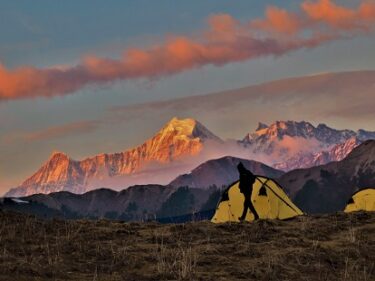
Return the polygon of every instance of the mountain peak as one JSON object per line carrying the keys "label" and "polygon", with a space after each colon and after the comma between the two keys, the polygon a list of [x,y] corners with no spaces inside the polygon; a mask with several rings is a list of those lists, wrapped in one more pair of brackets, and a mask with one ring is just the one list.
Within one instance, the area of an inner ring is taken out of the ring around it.
{"label": "mountain peak", "polygon": [[53,151],[49,159],[49,161],[57,161],[66,160],[70,160],[69,156],[66,154],[62,152],[58,151]]}
{"label": "mountain peak", "polygon": [[357,135],[360,140],[375,139],[375,132],[366,131],[366,130],[361,129],[357,131]]}
{"label": "mountain peak", "polygon": [[[214,143],[223,143],[223,141],[212,133],[199,122],[191,118],[181,119],[174,117],[155,135],[140,145],[122,152],[110,154],[102,154],[79,161],[74,160],[64,153],[57,151],[53,152],[47,162],[33,175],[27,179],[19,186],[7,195],[12,195],[16,194],[22,196],[37,193],[48,193],[63,190],[75,191],[79,193],[96,187],[104,182],[110,187],[117,186],[121,180],[130,175],[125,179],[133,180],[132,174],[152,168],[153,163],[167,164],[177,160],[182,162],[201,153],[203,149]],[[140,177],[134,180],[140,182],[145,179]],[[205,141],[213,141],[208,143]]]}
{"label": "mountain peak", "polygon": [[180,119],[174,116],[164,127],[161,131],[160,134],[172,133],[177,136],[192,138],[198,138],[202,140],[211,139],[218,141],[222,141],[199,122],[197,120],[190,118]]}
{"label": "mountain peak", "polygon": [[329,128],[326,124],[323,123],[319,123],[317,127],[318,129],[322,129]]}
{"label": "mountain peak", "polygon": [[315,127],[310,123],[305,121],[297,121],[289,120],[285,121],[283,120],[279,120],[268,126],[271,127],[273,126],[282,129],[287,129],[296,127],[305,128],[311,128]]}
{"label": "mountain peak", "polygon": [[261,123],[258,124],[258,127],[255,132],[246,136],[244,140],[246,139],[250,141],[259,137],[275,139],[275,138],[282,139],[286,135],[293,137],[308,137],[315,128],[309,122],[303,121],[299,122],[295,121],[284,121],[278,120],[268,126],[268,125]]}
{"label": "mountain peak", "polygon": [[300,157],[303,153],[303,157],[306,152],[312,155],[318,152],[327,151],[339,144],[345,144],[336,151],[338,155],[345,155],[352,148],[358,145],[358,140],[363,141],[363,140],[375,138],[375,133],[362,130],[355,132],[351,130],[339,130],[331,128],[324,124],[320,124],[316,127],[310,123],[305,121],[284,121],[278,120],[266,127],[260,123],[257,130],[255,132],[247,134],[240,143],[246,147],[252,147],[253,152],[258,153],[265,153],[270,155],[277,151],[277,155],[290,158]]}
{"label": "mountain peak", "polygon": [[191,135],[193,131],[197,124],[197,121],[194,119],[190,118],[180,119],[176,117],[174,117],[165,125],[164,129],[166,130],[170,130],[175,131],[179,134],[184,135]]}
{"label": "mountain peak", "polygon": [[[328,141],[324,138],[332,138],[334,139],[327,142],[335,144],[341,143],[354,136],[356,136],[356,132],[349,130],[339,130],[333,129],[324,124],[320,124],[315,128],[311,123],[304,121],[293,121],[289,120],[285,121],[279,120],[271,124],[272,125],[267,126],[259,122],[258,129],[253,133],[248,134],[245,138],[250,140],[261,137],[274,139],[276,138],[281,139],[285,136],[294,137],[311,138],[315,138],[321,141]],[[367,137],[369,135],[373,133],[371,132],[361,131],[359,133]],[[335,139],[340,137],[340,140]]]}
{"label": "mountain peak", "polygon": [[259,121],[257,129],[255,130],[258,131],[268,128],[268,125],[264,123],[260,122]]}

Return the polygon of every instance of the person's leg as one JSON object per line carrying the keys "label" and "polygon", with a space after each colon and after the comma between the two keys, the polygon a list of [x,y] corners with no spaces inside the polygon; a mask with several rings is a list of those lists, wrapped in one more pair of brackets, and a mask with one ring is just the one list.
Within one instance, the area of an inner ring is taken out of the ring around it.
{"label": "person's leg", "polygon": [[243,221],[245,218],[247,214],[248,209],[249,209],[250,201],[251,200],[245,199],[244,203],[244,207],[242,215],[239,219],[241,221]]}
{"label": "person's leg", "polygon": [[255,209],[255,208],[252,202],[251,201],[250,199],[249,202],[249,208],[251,212],[252,212],[254,216],[254,220],[258,220],[259,218],[259,216],[256,210]]}

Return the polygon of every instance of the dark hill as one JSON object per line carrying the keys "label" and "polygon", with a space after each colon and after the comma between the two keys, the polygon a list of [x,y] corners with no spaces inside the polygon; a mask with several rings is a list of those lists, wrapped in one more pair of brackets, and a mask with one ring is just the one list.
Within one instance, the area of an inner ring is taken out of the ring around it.
{"label": "dark hill", "polygon": [[300,169],[289,172],[280,177],[280,182],[294,200],[294,202],[306,212],[311,213],[327,213],[342,210],[353,193],[358,190],[363,188],[375,186],[375,140],[370,140],[365,142],[356,148],[344,159],[338,162],[332,162],[325,165],[304,169]]}
{"label": "dark hill", "polygon": [[244,166],[255,174],[275,178],[279,177],[284,173],[281,171],[270,167],[260,162],[228,156],[221,158],[207,161],[191,171],[191,173],[179,176],[169,184],[172,186],[187,186],[195,188],[207,188],[211,186],[215,186],[219,187],[226,186],[234,181],[238,180],[238,175],[237,166],[241,161],[244,165]]}

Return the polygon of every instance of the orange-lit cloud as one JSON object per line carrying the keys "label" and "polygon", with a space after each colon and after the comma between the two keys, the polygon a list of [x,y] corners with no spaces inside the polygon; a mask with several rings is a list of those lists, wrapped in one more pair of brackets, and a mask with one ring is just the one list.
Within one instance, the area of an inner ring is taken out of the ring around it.
{"label": "orange-lit cloud", "polygon": [[332,0],[302,1],[301,11],[291,12],[271,6],[267,8],[264,19],[256,19],[246,23],[241,23],[229,15],[221,14],[212,16],[208,19],[209,29],[202,31],[198,37],[174,37],[161,44],[142,49],[126,49],[119,59],[103,58],[92,56],[85,56],[80,63],[74,66],[46,68],[42,69],[29,66],[24,66],[11,70],[0,64],[0,100],[39,97],[49,97],[71,93],[89,85],[103,84],[119,80],[162,77],[208,65],[220,66],[232,62],[238,62],[266,56],[277,56],[303,48],[313,48],[326,42],[357,34],[364,31],[368,32],[375,25],[375,1],[364,1],[357,7],[353,9],[337,5]]}
{"label": "orange-lit cloud", "polygon": [[333,27],[344,29],[365,29],[369,28],[371,24],[375,23],[375,1],[363,1],[357,9],[352,9],[343,7],[336,4],[330,0],[320,0],[318,1],[306,1],[301,5],[302,9],[310,19],[314,22],[319,22],[327,24]]}
{"label": "orange-lit cloud", "polygon": [[266,14],[264,19],[257,19],[252,22],[252,27],[256,28],[270,32],[274,32],[285,33],[291,35],[296,34],[301,28],[303,24],[302,19],[297,14],[289,12],[283,9],[278,8],[273,6],[269,6],[266,10]]}

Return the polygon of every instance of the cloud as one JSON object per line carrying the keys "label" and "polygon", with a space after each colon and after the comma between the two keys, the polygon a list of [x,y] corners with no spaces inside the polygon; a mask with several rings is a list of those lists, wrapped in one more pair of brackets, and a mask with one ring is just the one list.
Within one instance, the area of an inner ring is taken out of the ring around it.
{"label": "cloud", "polygon": [[[294,156],[300,153],[312,152],[321,151],[322,147],[322,143],[320,143],[317,139],[313,138],[308,139],[301,137],[295,137],[285,136],[280,140],[275,143],[276,158],[277,157],[281,157],[283,153],[287,153],[288,156]],[[278,153],[282,153],[279,156]]]}
{"label": "cloud", "polygon": [[370,30],[375,22],[375,2],[372,0],[362,1],[358,7],[352,9],[337,5],[331,0],[324,0],[312,1],[308,0],[301,3],[299,12],[295,13],[273,6],[267,7],[264,19],[256,19],[251,22],[252,27],[257,28],[272,33],[277,33],[281,34],[294,35],[300,32],[311,32],[313,35],[321,32],[334,34],[343,33],[350,33],[346,35],[356,35],[351,33],[355,30],[360,31],[366,31]]}
{"label": "cloud", "polygon": [[99,125],[99,121],[81,121],[75,122],[59,126],[50,127],[46,129],[26,134],[21,137],[27,141],[35,141],[51,139],[59,138],[72,135],[86,133],[94,131]]}
{"label": "cloud", "polygon": [[208,18],[208,28],[200,32],[198,36],[177,36],[169,38],[162,44],[141,48],[126,49],[120,58],[103,58],[92,55],[85,55],[77,65],[60,67],[38,68],[30,66],[23,66],[10,70],[0,63],[0,100],[40,97],[50,97],[69,94],[89,85],[106,84],[119,80],[138,79],[143,78],[152,79],[167,76],[208,65],[221,66],[229,63],[249,60],[265,56],[279,56],[303,48],[313,48],[326,42],[359,34],[371,30],[375,22],[375,3],[371,1],[362,1],[358,7],[352,9],[337,5],[333,1],[327,0],[302,2],[300,11],[291,12],[272,6],[268,7],[264,18],[242,23],[227,14],[214,15]]}
{"label": "cloud", "polygon": [[239,146],[237,142],[229,140],[223,143],[218,143],[214,141],[206,141],[203,148],[199,154],[182,157],[171,162],[165,163],[161,163],[157,161],[152,161],[147,163],[143,163],[141,169],[135,173],[113,177],[104,176],[99,179],[88,179],[89,188],[99,188],[104,186],[119,190],[133,185],[156,184],[168,184],[178,176],[190,172],[199,165],[209,160],[216,159],[226,156],[236,157],[246,159],[251,159],[267,163],[272,163],[272,158],[262,154],[255,154],[248,149]]}
{"label": "cloud", "polygon": [[304,2],[301,6],[304,11],[311,21],[324,23],[336,28],[345,29],[366,29],[375,22],[375,5],[374,1],[363,1],[357,9],[351,9],[340,6],[329,0],[321,0],[316,2],[308,1]]}
{"label": "cloud", "polygon": [[251,23],[254,28],[258,28],[270,32],[285,33],[291,35],[296,34],[301,28],[302,24],[302,20],[297,14],[288,12],[288,11],[273,6],[269,6],[266,10],[266,14],[264,19],[256,19]]}

